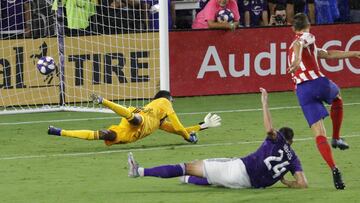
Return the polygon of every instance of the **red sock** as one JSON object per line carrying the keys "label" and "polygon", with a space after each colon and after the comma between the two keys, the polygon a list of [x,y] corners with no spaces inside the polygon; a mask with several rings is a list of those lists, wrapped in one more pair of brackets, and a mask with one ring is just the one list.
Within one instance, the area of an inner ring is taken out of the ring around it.
{"label": "red sock", "polygon": [[338,98],[336,98],[333,102],[331,106],[331,114],[330,112],[332,122],[333,130],[333,136],[331,136],[335,139],[339,139],[340,135],[340,130],[343,118],[343,104],[342,99]]}
{"label": "red sock", "polygon": [[331,169],[333,169],[335,167],[335,163],[333,159],[332,153],[326,137],[322,135],[318,135],[317,137],[316,135],[316,141],[318,149],[323,158]]}

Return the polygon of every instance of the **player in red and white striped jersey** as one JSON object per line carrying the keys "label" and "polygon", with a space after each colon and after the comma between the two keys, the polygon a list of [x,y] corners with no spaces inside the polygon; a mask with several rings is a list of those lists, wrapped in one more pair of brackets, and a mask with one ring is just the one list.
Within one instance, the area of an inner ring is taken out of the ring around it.
{"label": "player in red and white striped jersey", "polygon": [[315,36],[308,32],[299,32],[301,33],[296,33],[295,38],[289,49],[289,66],[294,62],[296,54],[295,55],[294,48],[295,44],[300,43],[301,49],[299,55],[301,55],[301,59],[298,68],[291,73],[295,84],[299,84],[305,81],[316,79],[320,77],[324,77],[319,68],[317,59],[318,55],[318,49],[315,44]]}
{"label": "player in red and white striped jersey", "polygon": [[329,115],[323,103],[331,104],[331,116],[333,128],[332,145],[333,148],[348,149],[349,145],[340,137],[340,128],[342,123],[343,113],[343,105],[338,86],[321,73],[318,63],[318,58],[333,59],[337,59],[355,57],[360,58],[360,51],[351,51],[325,50],[317,48],[315,42],[315,36],[310,33],[310,24],[306,14],[300,13],[294,16],[293,25],[293,29],[296,35],[294,40],[289,49],[289,65],[288,72],[292,74],[292,77],[296,86],[296,92],[299,103],[306,119],[315,136],[318,149],[323,158],[331,168],[336,189],[344,189],[345,185],[342,180],[340,172],[336,166],[332,156],[331,148],[327,141],[323,119]]}

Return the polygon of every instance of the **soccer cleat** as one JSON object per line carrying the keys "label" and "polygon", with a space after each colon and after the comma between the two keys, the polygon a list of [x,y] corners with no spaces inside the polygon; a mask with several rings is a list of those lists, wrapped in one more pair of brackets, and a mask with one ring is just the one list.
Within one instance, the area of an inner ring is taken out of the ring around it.
{"label": "soccer cleat", "polygon": [[61,131],[62,129],[61,128],[57,128],[53,126],[49,126],[48,129],[48,134],[51,135],[57,136],[61,136]]}
{"label": "soccer cleat", "polygon": [[349,148],[349,145],[345,142],[343,138],[335,139],[333,138],[331,142],[331,144],[333,148],[337,148],[337,147],[341,150],[345,150]]}
{"label": "soccer cleat", "polygon": [[97,104],[101,104],[103,100],[103,98],[102,97],[97,95],[93,93],[90,95],[90,99],[93,103]]}
{"label": "soccer cleat", "polygon": [[342,179],[342,177],[340,171],[339,172],[338,167],[337,169],[336,167],[332,169],[332,172],[334,184],[335,188],[339,190],[343,190],[345,187],[345,185]]}
{"label": "soccer cleat", "polygon": [[140,176],[138,170],[139,166],[138,164],[135,160],[133,156],[132,152],[129,152],[128,157],[128,161],[129,169],[128,176],[134,178],[138,177]]}

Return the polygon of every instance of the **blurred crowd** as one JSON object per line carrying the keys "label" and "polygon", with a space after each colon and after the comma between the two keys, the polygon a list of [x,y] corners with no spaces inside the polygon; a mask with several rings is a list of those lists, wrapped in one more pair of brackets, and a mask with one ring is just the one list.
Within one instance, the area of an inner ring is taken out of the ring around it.
{"label": "blurred crowd", "polygon": [[[7,38],[30,37],[35,38],[55,35],[56,31],[56,20],[62,19],[55,16],[64,16],[65,34],[71,36],[98,34],[115,34],[141,32],[152,30],[158,30],[159,26],[159,0],[1,0],[0,19],[0,38]],[[320,24],[343,23],[360,22],[360,0],[168,0],[169,9],[168,11],[169,21],[168,26],[170,30],[177,29],[234,29],[241,27],[276,26],[291,25],[291,19],[296,13],[303,12],[307,14],[312,24]],[[215,11],[221,8],[228,8],[234,15],[233,23],[219,23],[216,18]],[[194,9],[180,10],[176,10],[176,4],[185,1],[199,1],[199,8],[196,8],[196,15],[194,15]],[[61,2],[64,6],[64,14],[57,13],[57,9]]]}

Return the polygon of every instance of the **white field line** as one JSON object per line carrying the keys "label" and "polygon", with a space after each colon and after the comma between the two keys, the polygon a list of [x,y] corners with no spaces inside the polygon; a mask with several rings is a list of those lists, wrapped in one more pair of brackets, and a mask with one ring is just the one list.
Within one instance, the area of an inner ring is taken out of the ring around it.
{"label": "white field line", "polygon": [[[0,157],[0,161],[8,160],[31,159],[51,158],[64,157],[75,157],[80,156],[99,155],[104,154],[123,153],[134,152],[151,151],[155,151],[171,149],[176,148],[178,149],[183,148],[188,148],[211,147],[222,146],[237,145],[252,144],[261,143],[264,141],[262,140],[256,140],[258,141],[233,142],[225,143],[203,144],[195,144],[197,145],[192,144],[176,146],[154,147],[149,148],[129,149],[110,150],[106,151],[94,152],[69,153],[58,154],[40,155],[32,155],[16,156]],[[314,139],[313,137],[305,137],[307,138],[302,138],[294,139],[295,142],[299,142],[315,140]],[[354,135],[341,136],[345,138],[356,137],[360,137],[360,134],[352,134]]]}
{"label": "white field line", "polygon": [[[15,122],[6,122],[0,123],[0,126],[9,125],[24,125],[28,124],[49,123],[70,122],[77,121],[98,120],[119,119],[119,115],[115,117],[105,117],[89,118],[69,119],[50,120],[36,121]],[[226,110],[210,111],[213,113],[228,113],[245,112],[262,111],[262,109],[260,108],[255,108],[251,109],[244,109]],[[272,110],[276,110],[293,109],[297,109],[301,107],[297,106],[285,106],[283,107],[273,107],[268,109]],[[179,115],[191,115],[206,114],[209,112],[191,112],[187,113],[176,113]],[[348,106],[359,105],[360,103],[346,103],[348,104],[344,104],[344,106]]]}

